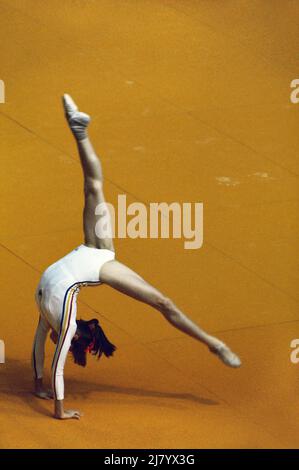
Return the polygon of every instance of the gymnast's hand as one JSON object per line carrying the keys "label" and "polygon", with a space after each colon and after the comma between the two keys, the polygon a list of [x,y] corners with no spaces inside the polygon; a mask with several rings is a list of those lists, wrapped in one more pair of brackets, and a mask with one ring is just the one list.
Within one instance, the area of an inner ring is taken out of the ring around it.
{"label": "gymnast's hand", "polygon": [[64,410],[63,412],[58,415],[56,413],[55,416],[58,419],[75,419],[79,420],[82,415],[79,410]]}
{"label": "gymnast's hand", "polygon": [[49,389],[50,390],[43,390],[35,391],[35,396],[42,399],[49,400],[53,399],[54,397],[53,391]]}
{"label": "gymnast's hand", "polygon": [[64,410],[64,400],[55,400],[54,407],[55,405],[55,410],[54,415],[56,419],[63,419],[61,420],[70,419],[75,419],[79,420],[82,415],[81,411],[75,410]]}
{"label": "gymnast's hand", "polygon": [[42,378],[37,378],[39,379],[35,379],[35,389],[34,393],[36,397],[47,400],[53,399],[54,397],[53,391],[50,389],[48,389],[44,388]]}

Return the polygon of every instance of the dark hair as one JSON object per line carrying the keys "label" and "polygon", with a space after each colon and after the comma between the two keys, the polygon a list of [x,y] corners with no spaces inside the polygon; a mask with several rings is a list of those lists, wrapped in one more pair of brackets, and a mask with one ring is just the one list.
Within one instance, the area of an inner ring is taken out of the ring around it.
{"label": "dark hair", "polygon": [[77,332],[78,338],[74,338],[72,341],[70,350],[71,350],[75,363],[84,367],[86,366],[87,361],[86,357],[87,351],[99,358],[104,354],[107,357],[112,356],[116,348],[107,338],[97,319],[93,319],[88,321],[81,320],[77,320]]}

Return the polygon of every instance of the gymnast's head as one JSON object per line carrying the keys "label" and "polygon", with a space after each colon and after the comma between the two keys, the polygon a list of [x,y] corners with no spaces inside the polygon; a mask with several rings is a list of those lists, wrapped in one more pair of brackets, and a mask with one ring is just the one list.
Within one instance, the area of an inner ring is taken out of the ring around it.
{"label": "gymnast's head", "polygon": [[77,321],[77,329],[73,339],[72,340],[70,350],[73,356],[74,362],[79,365],[85,367],[87,363],[87,352],[99,358],[104,354],[107,357],[112,356],[116,348],[107,338],[97,319],[93,319],[86,321],[81,319]]}

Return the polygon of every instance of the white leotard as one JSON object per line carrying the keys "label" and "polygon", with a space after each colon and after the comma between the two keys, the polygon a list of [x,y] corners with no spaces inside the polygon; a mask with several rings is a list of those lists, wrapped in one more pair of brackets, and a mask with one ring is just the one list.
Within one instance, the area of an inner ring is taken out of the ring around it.
{"label": "white leotard", "polygon": [[47,268],[41,278],[36,291],[36,300],[40,313],[40,319],[35,338],[32,357],[33,367],[37,378],[41,378],[43,374],[44,350],[45,340],[50,327],[58,333],[58,340],[52,366],[53,389],[56,399],[64,399],[64,391],[63,372],[65,360],[77,327],[76,322],[77,296],[81,288],[88,285],[97,285],[101,283],[100,274],[102,266],[107,262],[115,259],[115,253],[109,250],[93,248],[81,245]]}

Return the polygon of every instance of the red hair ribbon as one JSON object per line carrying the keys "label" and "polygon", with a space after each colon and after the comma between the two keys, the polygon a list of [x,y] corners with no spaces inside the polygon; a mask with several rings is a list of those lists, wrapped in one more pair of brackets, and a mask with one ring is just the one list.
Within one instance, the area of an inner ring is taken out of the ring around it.
{"label": "red hair ribbon", "polygon": [[85,351],[86,352],[92,353],[90,352],[92,352],[95,345],[95,339],[93,339],[93,340],[87,347]]}

